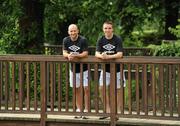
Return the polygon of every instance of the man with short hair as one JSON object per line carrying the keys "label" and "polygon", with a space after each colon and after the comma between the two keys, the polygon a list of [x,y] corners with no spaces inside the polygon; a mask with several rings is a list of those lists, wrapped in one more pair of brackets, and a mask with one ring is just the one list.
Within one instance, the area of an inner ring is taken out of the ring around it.
{"label": "man with short hair", "polygon": [[[110,21],[105,21],[103,25],[103,30],[104,34],[97,42],[95,56],[103,60],[118,59],[122,58],[123,56],[123,50],[122,39],[118,36],[113,33],[113,23]],[[109,113],[110,113],[110,102],[109,97],[110,97],[108,92],[110,83],[110,64],[106,64],[105,66],[106,72],[106,80],[107,92],[105,97],[106,99],[106,103],[103,104],[106,104],[106,112]],[[118,95],[119,97],[120,90],[119,90],[121,86],[120,83],[120,65],[118,64],[116,65],[117,79],[117,100],[118,98],[117,102],[118,110],[119,110],[120,103],[119,103],[120,101]],[[101,99],[104,99],[102,98],[103,90],[103,71],[102,69],[100,73],[100,77],[99,81],[100,85]],[[100,119],[104,119],[108,117],[100,117]],[[125,81],[125,78],[122,79]]]}

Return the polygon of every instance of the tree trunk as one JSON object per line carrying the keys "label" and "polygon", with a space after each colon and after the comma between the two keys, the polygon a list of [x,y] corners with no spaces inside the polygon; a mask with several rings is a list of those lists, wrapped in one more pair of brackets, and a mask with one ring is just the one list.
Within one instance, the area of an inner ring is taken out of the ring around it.
{"label": "tree trunk", "polygon": [[179,0],[165,0],[165,8],[166,12],[165,19],[165,31],[164,38],[167,40],[174,40],[176,39],[175,34],[174,36],[171,32],[170,34],[169,28],[172,27],[170,28],[175,28],[175,27],[178,23],[178,18],[179,4]]}
{"label": "tree trunk", "polygon": [[[43,26],[44,10],[44,4],[42,3],[38,0],[21,0],[21,4],[24,14],[19,20],[20,28],[22,35],[23,39],[24,38],[22,42],[23,43],[23,47],[22,46],[19,48],[23,48],[23,54],[24,53],[41,53],[43,48],[44,38]],[[22,53],[21,51],[20,53]]]}

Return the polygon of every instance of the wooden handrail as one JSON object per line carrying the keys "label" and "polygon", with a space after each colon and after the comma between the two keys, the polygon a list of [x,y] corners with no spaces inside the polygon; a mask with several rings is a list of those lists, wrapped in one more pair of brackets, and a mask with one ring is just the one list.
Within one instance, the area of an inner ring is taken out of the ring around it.
{"label": "wooden handrail", "polygon": [[[107,61],[99,59],[94,56],[88,56],[88,58],[79,59],[78,61],[74,61],[72,62],[93,63],[93,62],[100,63],[108,63],[112,62],[117,63],[138,63],[155,64],[176,64],[180,63],[180,58],[178,57],[161,57],[143,56],[124,56],[123,58],[114,60],[109,60]],[[40,61],[45,61],[62,62],[67,62],[68,60],[61,55],[35,55],[17,54],[10,54],[8,55],[0,55],[0,61],[33,61],[31,62]]]}

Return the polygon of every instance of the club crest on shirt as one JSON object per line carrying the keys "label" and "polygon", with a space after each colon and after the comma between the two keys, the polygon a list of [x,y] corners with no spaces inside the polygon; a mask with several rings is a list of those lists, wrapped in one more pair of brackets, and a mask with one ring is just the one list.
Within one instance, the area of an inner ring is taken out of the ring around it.
{"label": "club crest on shirt", "polygon": [[75,45],[73,45],[68,48],[74,52],[76,52],[81,48]]}

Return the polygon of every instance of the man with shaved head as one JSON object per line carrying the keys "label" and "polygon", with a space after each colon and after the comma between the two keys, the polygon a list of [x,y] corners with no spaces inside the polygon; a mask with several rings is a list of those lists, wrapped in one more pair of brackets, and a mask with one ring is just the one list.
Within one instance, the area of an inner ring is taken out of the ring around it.
{"label": "man with shaved head", "polygon": [[[70,24],[68,28],[68,32],[69,36],[64,38],[63,41],[63,56],[69,60],[70,61],[76,61],[79,59],[84,58],[88,56],[88,43],[86,38],[80,35],[79,34],[79,30],[77,25],[75,24]],[[84,89],[84,93],[85,107],[84,112],[87,112],[88,108],[88,95],[89,91],[88,86],[88,77],[87,64],[83,64],[83,81],[84,82],[80,83],[80,63],[76,63],[74,64],[76,65],[71,64],[70,73],[70,87],[72,87],[75,85],[76,91],[76,107],[77,107],[76,111],[79,112],[83,109],[82,102],[83,102],[81,98],[81,92],[80,85],[84,84],[83,85]],[[75,84],[73,84],[74,83],[73,78],[74,75],[76,78]],[[75,76],[73,73],[73,68],[75,66]],[[87,118],[85,117],[81,117],[83,116],[77,117],[77,116],[74,118]]]}

